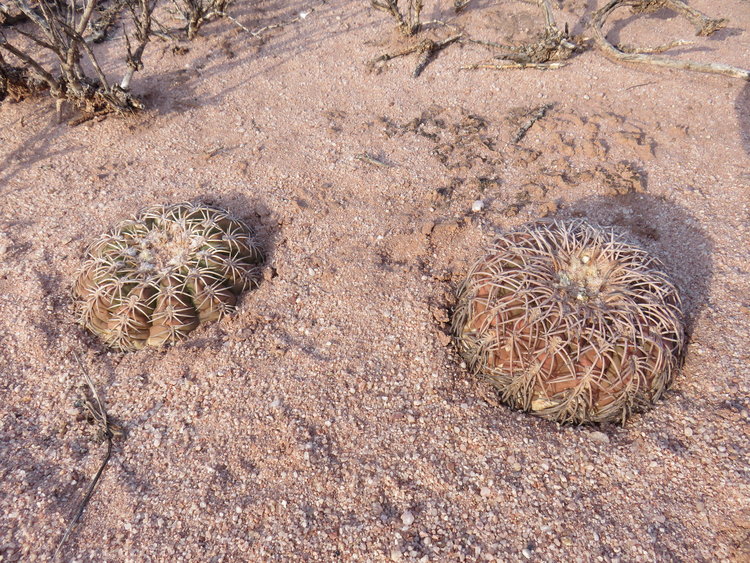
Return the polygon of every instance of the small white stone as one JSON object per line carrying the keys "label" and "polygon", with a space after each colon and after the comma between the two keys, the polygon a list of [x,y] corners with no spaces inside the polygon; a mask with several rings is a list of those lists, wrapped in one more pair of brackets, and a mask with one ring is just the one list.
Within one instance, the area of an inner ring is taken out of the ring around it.
{"label": "small white stone", "polygon": [[485,207],[485,203],[481,200],[477,200],[472,203],[471,209],[473,213],[481,212]]}
{"label": "small white stone", "polygon": [[485,486],[480,489],[480,496],[485,498],[490,496],[491,494],[491,490],[490,488]]}
{"label": "small white stone", "polygon": [[414,521],[415,520],[414,516],[412,512],[408,510],[406,510],[401,516],[402,523],[407,527],[412,525]]}
{"label": "small white stone", "polygon": [[602,432],[598,431],[594,431],[589,434],[589,438],[593,441],[601,443],[609,443],[610,440],[608,435]]}

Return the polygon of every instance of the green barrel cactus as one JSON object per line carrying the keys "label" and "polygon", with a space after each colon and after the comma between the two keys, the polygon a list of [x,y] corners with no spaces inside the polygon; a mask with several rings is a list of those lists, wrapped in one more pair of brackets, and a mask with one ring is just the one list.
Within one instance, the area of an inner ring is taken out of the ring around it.
{"label": "green barrel cactus", "polygon": [[202,323],[216,320],[233,310],[240,294],[246,289],[257,285],[261,271],[263,255],[251,229],[244,223],[223,210],[202,204],[182,203],[148,207],[91,244],[74,287],[74,294],[78,299],[80,323],[102,338],[107,345],[121,351],[137,350],[147,346],[159,347],[180,340]]}
{"label": "green barrel cactus", "polygon": [[506,404],[562,423],[611,422],[623,423],[632,412],[647,408],[663,394],[681,364],[686,341],[679,295],[659,261],[612,229],[594,226],[582,220],[566,221],[544,221],[530,224],[499,238],[489,253],[474,265],[460,289],[452,323],[456,344],[471,370],[487,378],[498,389],[501,400]]}

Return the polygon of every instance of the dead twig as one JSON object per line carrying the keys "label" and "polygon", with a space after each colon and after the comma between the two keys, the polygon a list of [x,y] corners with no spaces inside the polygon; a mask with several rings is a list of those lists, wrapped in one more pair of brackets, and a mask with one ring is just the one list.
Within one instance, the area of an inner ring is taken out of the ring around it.
{"label": "dead twig", "polygon": [[0,51],[0,102],[7,98],[15,102],[22,100],[37,93],[49,87],[46,82],[34,76],[27,68],[19,67],[12,65],[5,60]]}
{"label": "dead twig", "polygon": [[638,13],[650,12],[662,8],[668,8],[683,16],[696,26],[696,35],[707,36],[726,26],[728,20],[711,18],[688,6],[681,0],[612,0],[594,13],[590,23],[595,43],[605,56],[615,61],[650,65],[681,70],[715,74],[750,80],[750,70],[740,68],[720,63],[705,63],[655,55],[652,53],[660,53],[679,45],[675,43],[651,49],[636,49],[632,47],[622,47],[612,44],[606,37],[603,27],[608,17],[617,9],[623,7],[630,7],[633,12]]}
{"label": "dead twig", "polygon": [[696,28],[696,35],[703,36],[708,36],[719,29],[726,27],[728,23],[728,19],[724,18],[711,18],[699,11],[691,7],[681,0],[630,0],[627,2],[620,2],[625,5],[630,5],[633,13],[651,13],[663,8],[671,9],[676,12],[682,15],[692,23]]}
{"label": "dead twig", "polygon": [[388,163],[383,160],[373,156],[367,153],[362,153],[355,155],[355,159],[366,163],[380,167],[391,167],[392,165]]}
{"label": "dead twig", "polygon": [[118,15],[120,15],[126,6],[125,0],[115,0],[110,7],[100,11],[98,19],[91,23],[92,34],[91,41],[95,43],[100,43],[106,40],[109,33],[117,19]]}
{"label": "dead twig", "polygon": [[625,45],[619,45],[618,48],[625,53],[657,54],[662,53],[675,48],[692,45],[693,42],[682,40],[677,40],[665,44],[653,47],[640,47]]}
{"label": "dead twig", "polygon": [[369,62],[371,67],[377,68],[379,64],[400,57],[418,53],[418,61],[412,75],[415,79],[420,75],[431,61],[441,50],[458,41],[463,37],[463,33],[458,26],[441,20],[432,20],[425,22],[420,21],[420,15],[423,8],[423,0],[408,0],[407,8],[403,11],[399,5],[399,0],[371,0],[371,7],[389,13],[394,18],[401,33],[406,37],[413,37],[430,25],[436,25],[450,28],[456,33],[445,39],[439,39],[425,38],[394,53],[386,53]]}
{"label": "dead twig", "polygon": [[545,21],[544,30],[536,42],[517,46],[509,46],[488,41],[474,40],[469,41],[503,51],[494,57],[501,62],[482,62],[462,67],[464,69],[522,69],[526,68],[547,69],[559,68],[564,66],[564,61],[570,58],[579,47],[579,40],[570,36],[567,26],[561,30],[557,26],[549,0],[537,0]]}
{"label": "dead twig", "polygon": [[479,69],[496,70],[531,69],[546,70],[554,70],[567,65],[563,62],[539,63],[522,63],[505,60],[507,61],[491,62],[484,62],[467,65],[460,67],[461,70],[475,70]]}
{"label": "dead twig", "polygon": [[457,14],[462,12],[468,5],[471,1],[472,0],[454,0],[453,5],[454,3],[454,10]]}
{"label": "dead twig", "polygon": [[531,112],[528,120],[524,122],[512,140],[512,144],[517,144],[525,137],[527,133],[536,122],[542,119],[553,106],[553,104],[547,104],[537,108]]}
{"label": "dead twig", "polygon": [[416,79],[431,61],[439,52],[462,38],[463,34],[459,33],[443,40],[424,39],[419,42],[394,53],[387,53],[382,55],[370,62],[371,66],[376,66],[381,63],[400,57],[416,53],[420,54],[417,63],[412,75]]}
{"label": "dead twig", "polygon": [[395,20],[401,33],[408,37],[414,36],[421,30],[420,16],[423,6],[423,0],[409,0],[406,10],[402,12],[398,4],[399,0],[371,0],[372,7],[390,14]]}
{"label": "dead twig", "polygon": [[[185,20],[186,24],[185,29],[188,40],[194,39],[203,25],[213,20],[225,17],[229,18],[227,12],[234,0],[171,0],[180,16]],[[231,18],[234,23],[237,23],[235,19]]]}
{"label": "dead twig", "polygon": [[28,17],[24,13],[20,11],[14,10],[9,6],[0,6],[0,26],[11,26],[15,24],[20,22],[27,21]]}
{"label": "dead twig", "polygon": [[418,51],[420,54],[417,64],[412,74],[413,78],[417,78],[436,55],[442,50],[459,40],[463,35],[459,33],[446,39],[438,41],[427,39],[422,42]]}
{"label": "dead twig", "polygon": [[85,397],[78,405],[85,409],[87,415],[97,426],[99,439],[107,441],[107,448],[105,456],[97,471],[88,487],[84,496],[77,508],[74,516],[57,546],[53,559],[55,559],[75,526],[79,521],[107,465],[112,453],[114,437],[120,437],[124,435],[123,429],[110,421],[103,403],[88,373],[78,356],[73,354],[81,370],[92,398]]}

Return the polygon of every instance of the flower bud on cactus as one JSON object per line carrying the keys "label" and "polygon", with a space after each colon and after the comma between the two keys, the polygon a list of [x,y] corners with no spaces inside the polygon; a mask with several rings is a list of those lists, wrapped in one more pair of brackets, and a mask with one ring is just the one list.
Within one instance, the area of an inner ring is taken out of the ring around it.
{"label": "flower bud on cactus", "polygon": [[624,422],[632,412],[642,410],[661,397],[680,365],[686,342],[679,295],[657,260],[610,229],[595,227],[581,220],[567,222],[547,221],[531,224],[498,239],[488,255],[476,262],[460,289],[452,323],[457,345],[471,369],[487,378],[498,389],[501,399],[509,405],[561,423]]}
{"label": "flower bud on cactus", "polygon": [[263,260],[263,255],[248,226],[225,211],[200,204],[181,203],[146,208],[133,218],[125,221],[90,246],[74,288],[74,295],[79,298],[80,323],[104,340],[107,345],[125,351],[175,342],[196,328],[200,323],[215,320],[232,311],[242,291],[257,284]]}

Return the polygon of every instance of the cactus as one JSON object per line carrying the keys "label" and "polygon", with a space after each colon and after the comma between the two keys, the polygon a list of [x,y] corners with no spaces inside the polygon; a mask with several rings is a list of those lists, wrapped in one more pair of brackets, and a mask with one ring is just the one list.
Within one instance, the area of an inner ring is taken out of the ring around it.
{"label": "cactus", "polygon": [[74,295],[78,298],[80,323],[102,338],[107,345],[122,351],[136,350],[148,346],[159,347],[183,338],[201,323],[216,320],[233,310],[241,292],[257,283],[263,260],[263,255],[249,227],[223,210],[200,204],[183,203],[149,207],[101,237],[90,246],[74,287]]}
{"label": "cactus", "polygon": [[658,261],[611,229],[596,227],[581,219],[567,222],[545,221],[530,224],[497,239],[490,253],[475,264],[458,291],[458,301],[451,321],[456,344],[471,370],[487,378],[497,389],[503,403],[561,423],[624,422],[632,412],[644,410],[662,395],[680,366],[686,342],[679,294]]}

